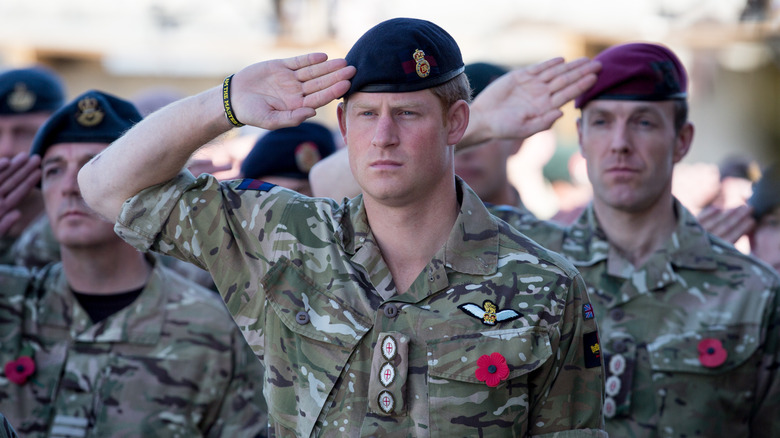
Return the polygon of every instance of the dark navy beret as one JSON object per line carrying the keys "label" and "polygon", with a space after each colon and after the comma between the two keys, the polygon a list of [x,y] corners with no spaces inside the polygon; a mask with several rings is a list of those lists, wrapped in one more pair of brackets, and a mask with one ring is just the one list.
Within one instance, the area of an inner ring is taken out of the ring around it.
{"label": "dark navy beret", "polygon": [[482,62],[478,62],[476,63],[472,63],[465,66],[465,73],[468,78],[472,91],[474,97],[480,93],[492,82],[499,77],[507,73],[509,71],[502,67],[494,64]]}
{"label": "dark navy beret", "polygon": [[38,112],[53,112],[62,106],[65,98],[64,87],[61,80],[54,72],[42,67],[27,68],[10,70],[0,73],[0,115],[14,115]]}
{"label": "dark navy beret", "polygon": [[411,92],[431,88],[446,82],[464,71],[464,65],[459,47],[455,41],[445,30],[430,21],[408,18],[395,18],[383,22],[368,30],[353,46],[346,56],[347,63],[356,67],[356,75],[352,78],[350,87],[344,98],[356,92],[382,93],[387,92]]}
{"label": "dark navy beret", "polygon": [[135,124],[143,118],[132,103],[112,95],[96,90],[90,90],[79,96],[54,113],[39,130],[34,138],[30,154],[43,156],[48,148],[52,145],[60,143],[110,143],[114,141]]}
{"label": "dark navy beret", "polygon": [[780,167],[776,162],[766,168],[762,173],[761,178],[753,184],[753,193],[747,202],[753,209],[753,216],[760,220],[762,216],[771,212],[780,205]]}
{"label": "dark navy beret", "polygon": [[684,67],[676,55],[669,49],[661,45],[645,43],[629,43],[608,48],[595,57],[602,65],[595,84],[591,88],[575,99],[575,108],[582,108],[590,101],[596,99],[657,101],[683,99],[687,99],[687,75]]}
{"label": "dark navy beret", "polygon": [[241,173],[245,178],[261,179],[266,176],[281,176],[299,179],[307,179],[309,171],[314,164],[323,158],[333,153],[336,149],[333,134],[327,127],[314,122],[305,122],[298,126],[283,128],[269,132],[259,138],[241,165]]}

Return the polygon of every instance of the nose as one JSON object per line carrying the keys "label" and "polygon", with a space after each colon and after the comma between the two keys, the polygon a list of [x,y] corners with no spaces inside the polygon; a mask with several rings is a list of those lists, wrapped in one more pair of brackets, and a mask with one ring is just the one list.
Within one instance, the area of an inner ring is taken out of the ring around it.
{"label": "nose", "polygon": [[622,124],[616,123],[612,135],[610,145],[610,150],[612,153],[623,154],[627,153],[630,148],[630,142],[629,131],[626,125]]}
{"label": "nose", "polygon": [[80,167],[76,166],[68,166],[62,178],[62,185],[61,187],[63,195],[74,196],[80,196],[80,190],[77,177]]}
{"label": "nose", "polygon": [[372,145],[378,147],[382,148],[394,146],[398,144],[398,127],[393,118],[393,117],[387,114],[378,116],[372,141]]}

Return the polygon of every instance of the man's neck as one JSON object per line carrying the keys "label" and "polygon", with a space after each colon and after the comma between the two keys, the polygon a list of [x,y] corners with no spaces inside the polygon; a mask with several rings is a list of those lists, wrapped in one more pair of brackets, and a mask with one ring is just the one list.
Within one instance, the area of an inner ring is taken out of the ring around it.
{"label": "man's neck", "polygon": [[389,207],[367,200],[365,202],[367,216],[373,234],[382,252],[382,256],[392,275],[397,290],[400,294],[406,291],[438,251],[447,241],[458,214],[458,204],[454,190],[450,196],[444,196],[421,203],[402,207]]}
{"label": "man's neck", "polygon": [[110,295],[140,288],[145,285],[151,272],[152,268],[145,256],[130,245],[121,242],[116,244],[110,245],[87,247],[69,247],[61,244],[61,251],[63,267],[69,285],[74,289],[85,293]]}
{"label": "man's neck", "polygon": [[676,228],[677,224],[673,201],[671,195],[655,203],[652,207],[641,212],[628,212],[612,208],[594,198],[594,210],[601,228],[605,233],[611,246],[636,267],[641,267],[653,253],[664,247],[666,243]]}

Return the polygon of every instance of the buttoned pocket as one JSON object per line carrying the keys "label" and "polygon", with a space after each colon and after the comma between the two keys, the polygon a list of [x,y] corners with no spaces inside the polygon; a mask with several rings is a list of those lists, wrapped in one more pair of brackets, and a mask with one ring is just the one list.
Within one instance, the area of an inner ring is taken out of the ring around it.
{"label": "buttoned pocket", "polygon": [[726,423],[733,420],[749,418],[757,397],[758,379],[756,372],[761,366],[761,354],[757,351],[761,342],[759,326],[751,324],[746,324],[675,334],[666,335],[647,345],[652,376],[652,387],[646,387],[634,393],[635,402],[654,400],[655,406],[674,406],[674,409],[661,410],[658,429],[668,428],[681,435],[731,436],[733,431],[727,433],[722,427],[721,422],[715,421],[706,424],[702,422],[689,422],[688,418],[697,418],[704,412],[722,412]]}
{"label": "buttoned pocket", "polygon": [[266,394],[271,421],[296,432],[298,436],[309,436],[322,409],[336,382],[358,344],[371,327],[372,321],[336,296],[319,287],[289,261],[283,260],[274,265],[264,280],[270,311],[266,312],[265,337]]}
{"label": "buttoned pocket", "polygon": [[540,328],[519,328],[458,336],[428,342],[428,381],[431,435],[462,432],[464,426],[477,428],[486,436],[518,436],[522,433],[519,428],[526,424],[529,411],[529,374],[538,369],[552,357],[549,334]]}

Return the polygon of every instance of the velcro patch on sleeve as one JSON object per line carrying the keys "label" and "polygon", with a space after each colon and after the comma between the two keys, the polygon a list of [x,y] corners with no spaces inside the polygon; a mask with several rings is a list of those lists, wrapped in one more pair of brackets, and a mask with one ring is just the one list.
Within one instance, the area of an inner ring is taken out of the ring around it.
{"label": "velcro patch on sleeve", "polygon": [[277,185],[270,183],[261,180],[246,178],[242,180],[242,181],[237,188],[239,190],[249,190],[268,191]]}
{"label": "velcro patch on sleeve", "polygon": [[601,367],[601,353],[598,335],[598,332],[594,331],[583,334],[583,343],[585,363],[585,368]]}

